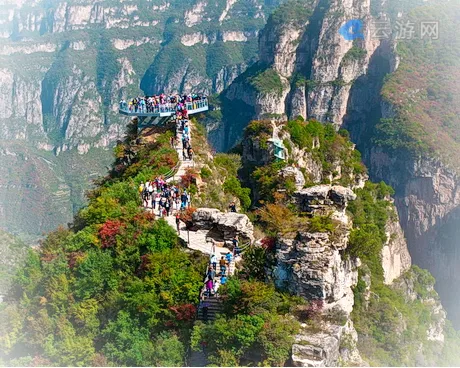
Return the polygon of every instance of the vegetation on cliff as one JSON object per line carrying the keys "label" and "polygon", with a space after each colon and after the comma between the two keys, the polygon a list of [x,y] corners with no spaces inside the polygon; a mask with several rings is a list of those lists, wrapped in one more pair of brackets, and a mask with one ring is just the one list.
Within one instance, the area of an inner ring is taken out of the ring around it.
{"label": "vegetation on cliff", "polygon": [[[213,321],[206,324],[195,321],[200,289],[208,258],[196,252],[184,252],[174,230],[163,220],[156,220],[141,208],[137,188],[140,183],[170,170],[177,162],[176,152],[169,145],[171,134],[168,127],[151,129],[138,140],[135,125],[129,127],[126,140],[115,148],[115,162],[108,176],[100,180],[88,196],[89,204],[78,213],[70,230],[61,228],[48,235],[37,250],[30,250],[25,264],[17,274],[9,302],[1,304],[0,347],[4,365],[75,365],[184,366],[188,348],[199,350],[205,346],[210,364],[231,366],[252,364],[285,365],[301,321],[308,322],[320,318],[316,305],[276,288],[267,273],[274,264],[274,236],[303,229],[340,236],[339,224],[326,215],[305,216],[288,203],[295,188],[293,178],[280,176],[278,172],[289,163],[270,161],[256,168],[250,179],[259,195],[261,208],[252,211],[248,190],[235,178],[246,171],[237,153],[210,156],[203,128],[195,126],[194,142],[197,146],[195,163],[202,169],[188,172],[183,177],[198,203],[221,206],[228,205],[222,199],[238,198],[243,209],[247,209],[261,231],[267,232],[260,246],[247,250],[238,271],[220,291],[223,302],[223,312]],[[437,343],[427,341],[426,334],[434,322],[428,300],[437,296],[432,290],[433,279],[428,273],[415,268],[401,279],[412,283],[416,296],[413,300],[404,293],[405,287],[389,287],[383,284],[381,249],[386,240],[385,225],[395,212],[388,199],[392,192],[385,184],[368,184],[357,192],[359,198],[348,207],[354,222],[346,255],[361,258],[364,263],[355,292],[354,322],[360,335],[360,348],[367,359],[374,364],[415,364],[417,348],[421,344],[428,349],[424,356],[428,362],[439,362],[439,354],[434,351]],[[315,122],[294,121],[286,125],[292,152],[302,149],[326,172],[332,167],[342,165],[342,175],[361,175],[363,170],[346,135]],[[267,141],[274,127],[266,122],[253,122],[247,129],[246,139]],[[452,353],[457,345],[455,333],[449,329],[443,348],[445,362],[454,362]],[[370,285],[366,284],[366,272],[370,278]]]}
{"label": "vegetation on cliff", "polygon": [[[349,204],[348,210],[352,216],[353,224],[348,247],[345,251],[347,255],[360,258],[364,264],[359,270],[359,280],[355,290],[355,303],[352,314],[352,318],[359,336],[358,348],[364,359],[374,366],[459,365],[460,357],[457,352],[460,345],[460,336],[449,326],[444,329],[444,324],[438,325],[443,317],[434,308],[434,303],[439,303],[439,298],[434,289],[434,279],[429,272],[414,266],[391,285],[384,284],[384,275],[382,265],[382,249],[388,239],[386,228],[388,221],[396,221],[394,206],[388,201],[393,192],[392,188],[383,183],[377,184],[367,182],[364,188],[356,191],[357,199]],[[444,343],[429,340],[429,334],[432,330],[446,334]]]}
{"label": "vegetation on cliff", "polygon": [[274,286],[263,282],[244,279],[244,270],[238,276],[230,279],[221,292],[224,311],[214,322],[206,324],[196,323],[192,335],[192,349],[201,350],[205,344],[210,363],[219,366],[235,366],[259,364],[266,366],[283,366],[289,358],[294,336],[299,331],[300,323],[288,314],[302,301],[275,290]]}
{"label": "vegetation on cliff", "polygon": [[77,214],[72,230],[60,229],[46,236],[38,250],[30,250],[25,266],[18,273],[11,297],[20,301],[2,305],[0,348],[5,365],[74,365],[179,366],[184,364],[185,352],[202,282],[202,273],[207,261],[202,255],[183,251],[179,246],[175,231],[162,220],[155,221],[151,215],[141,209],[137,187],[140,182],[169,170],[177,160],[176,154],[169,144],[170,133],[158,134],[154,142],[134,145],[128,141],[117,147],[117,160],[110,175],[103,179],[89,194],[89,204]]}
{"label": "vegetation on cliff", "polygon": [[[384,183],[375,184],[367,181],[363,189],[355,189],[358,198],[348,204],[348,213],[354,224],[349,236],[348,246],[342,254],[346,257],[359,257],[363,264],[359,271],[359,280],[355,290],[355,305],[351,316],[359,336],[358,347],[364,359],[372,365],[457,365],[460,358],[456,350],[460,345],[459,335],[449,326],[444,328],[442,312],[436,310],[435,303],[439,303],[439,298],[434,290],[434,280],[430,273],[415,266],[391,286],[384,284],[384,274],[382,266],[382,248],[393,235],[387,232],[387,224],[398,219],[391,200],[394,190]],[[286,166],[287,162],[272,162],[255,168],[251,176],[255,190],[259,195],[262,207],[257,211],[256,219],[267,235],[289,237],[298,230],[329,233],[333,237],[342,236],[338,224],[329,217],[316,215],[311,218],[302,214],[294,207],[288,204],[295,187],[293,178],[279,176],[280,170]],[[360,176],[366,172],[360,161],[359,153],[351,153],[353,147],[345,131],[338,133],[330,126],[314,122],[304,122],[297,120],[286,123],[285,130],[290,134],[284,143],[291,155],[302,148],[309,157],[316,161],[325,173],[331,173],[330,166],[341,165],[341,172]],[[272,124],[254,121],[247,128],[245,137],[261,147],[260,141],[265,142],[272,133]],[[445,342],[434,341],[436,333],[444,333]],[[334,182],[348,187],[354,180],[347,180]],[[267,257],[264,264],[267,268],[272,261]],[[306,186],[314,184],[306,178]],[[419,352],[423,345],[423,353]]]}
{"label": "vegetation on cliff", "polygon": [[398,70],[388,77],[382,91],[383,96],[394,108],[396,117],[383,121],[378,127],[377,143],[395,149],[405,149],[412,153],[419,154],[425,152],[439,157],[459,171],[458,160],[460,153],[460,125],[459,116],[460,96],[457,84],[460,55],[460,42],[456,33],[460,11],[460,4],[449,2],[441,4],[421,6],[409,12],[408,19],[415,24],[432,21],[430,27],[438,25],[438,39],[434,38],[434,34],[421,36],[419,28],[412,39],[400,40],[397,50],[401,60]]}
{"label": "vegetation on cliff", "polygon": [[18,239],[0,229],[0,295],[5,295],[9,289],[12,279],[15,274],[16,270],[21,264],[27,253],[27,245]]}

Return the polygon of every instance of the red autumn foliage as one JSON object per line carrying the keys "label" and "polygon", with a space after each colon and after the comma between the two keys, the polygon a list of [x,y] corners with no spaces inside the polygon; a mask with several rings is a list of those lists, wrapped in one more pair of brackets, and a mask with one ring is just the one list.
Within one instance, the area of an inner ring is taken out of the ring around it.
{"label": "red autumn foliage", "polygon": [[276,242],[276,238],[274,237],[264,237],[261,241],[262,248],[266,249],[267,250],[274,250],[275,248]]}
{"label": "red autumn foliage", "polygon": [[95,367],[107,367],[108,365],[107,359],[104,355],[100,353],[96,353],[93,358],[92,361],[91,365]]}
{"label": "red autumn foliage", "polygon": [[156,217],[155,214],[145,211],[136,215],[133,219],[135,224],[145,226],[143,225],[147,225],[151,223],[155,220]]}
{"label": "red autumn foliage", "polygon": [[99,235],[102,244],[102,248],[108,248],[112,247],[116,245],[116,236],[120,234],[125,225],[118,220],[107,220],[102,226],[99,231]]}
{"label": "red autumn foliage", "polygon": [[169,307],[170,310],[175,313],[175,319],[179,321],[190,321],[194,319],[196,315],[196,310],[197,312],[195,305],[188,303],[190,304],[181,304],[183,305]]}
{"label": "red autumn foliage", "polygon": [[180,212],[180,220],[185,223],[187,228],[189,228],[193,225],[192,220],[193,213],[196,212],[196,208],[190,207],[189,207],[184,210]]}
{"label": "red autumn foliage", "polygon": [[48,254],[43,254],[40,259],[41,259],[42,262],[50,262],[54,260],[54,259],[58,257],[57,256],[56,254],[46,253]]}
{"label": "red autumn foliage", "polygon": [[186,172],[185,174],[181,176],[181,182],[182,186],[187,188],[192,184],[196,184],[197,174],[193,168],[187,168]]}
{"label": "red autumn foliage", "polygon": [[36,355],[32,360],[29,365],[31,367],[50,366],[52,365],[52,362],[49,360],[39,355]]}

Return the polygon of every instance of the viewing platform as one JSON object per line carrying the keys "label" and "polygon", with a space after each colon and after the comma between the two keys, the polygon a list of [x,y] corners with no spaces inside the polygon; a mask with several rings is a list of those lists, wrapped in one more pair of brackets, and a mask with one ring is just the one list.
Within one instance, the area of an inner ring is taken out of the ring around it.
{"label": "viewing platform", "polygon": [[[119,113],[126,116],[135,117],[156,117],[160,118],[167,117],[171,117],[177,113],[178,109],[178,104],[173,104],[169,103],[156,106],[149,109],[144,105],[144,106],[131,107],[131,110],[127,103],[120,103]],[[190,102],[186,102],[185,105],[188,115],[191,115],[208,111],[208,100],[206,99]]]}

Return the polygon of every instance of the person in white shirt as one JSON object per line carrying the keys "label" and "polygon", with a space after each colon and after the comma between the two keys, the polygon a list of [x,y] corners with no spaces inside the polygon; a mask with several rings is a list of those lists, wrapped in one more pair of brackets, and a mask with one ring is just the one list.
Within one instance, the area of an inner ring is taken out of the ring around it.
{"label": "person in white shirt", "polygon": [[153,209],[153,204],[154,200],[153,196],[154,188],[152,184],[152,183],[151,181],[148,188],[149,196],[149,197],[152,203],[152,207]]}
{"label": "person in white shirt", "polygon": [[155,196],[155,201],[154,208],[159,208],[160,206],[159,207],[160,199],[161,196],[158,192]]}

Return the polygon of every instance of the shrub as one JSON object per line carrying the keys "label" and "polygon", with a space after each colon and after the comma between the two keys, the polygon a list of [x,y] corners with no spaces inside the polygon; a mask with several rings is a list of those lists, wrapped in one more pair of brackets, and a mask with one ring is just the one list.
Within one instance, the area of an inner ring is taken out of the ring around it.
{"label": "shrub", "polygon": [[249,84],[258,92],[264,95],[271,94],[269,93],[274,93],[279,96],[282,94],[284,87],[281,79],[278,73],[273,69],[267,69],[253,76],[248,79]]}
{"label": "shrub", "polygon": [[192,168],[187,168],[185,174],[181,176],[181,184],[186,188],[193,184],[196,184],[197,175],[194,169]]}
{"label": "shrub", "polygon": [[184,222],[185,223],[187,227],[191,227],[193,223],[192,219],[193,217],[193,213],[196,212],[196,208],[190,207],[189,207],[185,209],[185,211],[180,211],[180,220]]}
{"label": "shrub", "polygon": [[296,222],[296,218],[293,212],[289,208],[284,205],[280,204],[274,204],[268,203],[262,208],[258,212],[260,217],[260,221],[265,224],[267,231],[270,235],[276,236],[278,234],[284,234],[298,230],[297,229]]}
{"label": "shrub", "polygon": [[333,220],[332,221],[331,215],[326,216],[322,216],[316,215],[309,222],[308,228],[311,233],[317,232],[328,233],[332,233],[335,231],[336,227]]}
{"label": "shrub", "polygon": [[116,237],[120,234],[123,229],[124,225],[118,220],[107,220],[102,226],[99,231],[99,236],[101,240],[102,248],[107,248],[112,247],[116,245]]}
{"label": "shrub", "polygon": [[212,176],[212,172],[209,168],[205,167],[203,167],[200,172],[200,175],[202,179],[207,179],[211,177]]}
{"label": "shrub", "polygon": [[223,185],[223,189],[225,193],[229,193],[235,196],[240,200],[241,206],[244,211],[248,209],[251,205],[250,192],[250,188],[242,188],[240,183],[236,177],[230,177],[225,181]]}

